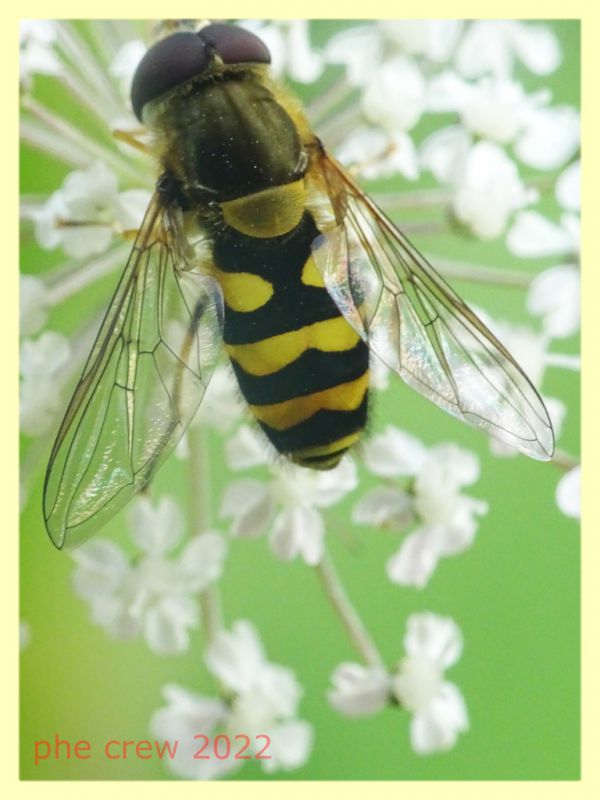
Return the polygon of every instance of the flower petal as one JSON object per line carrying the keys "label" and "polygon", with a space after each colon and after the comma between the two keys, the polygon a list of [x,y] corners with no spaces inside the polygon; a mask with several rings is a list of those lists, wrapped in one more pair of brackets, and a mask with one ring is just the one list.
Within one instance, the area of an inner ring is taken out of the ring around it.
{"label": "flower petal", "polygon": [[147,644],[153,652],[159,655],[171,655],[185,652],[189,646],[189,628],[196,628],[198,624],[198,610],[194,599],[188,596],[165,596],[158,603],[146,611],[144,618],[144,634]]}
{"label": "flower petal", "polygon": [[581,514],[581,468],[578,466],[572,469],[562,477],[557,486],[556,493],[556,501],[559,508],[564,515],[574,518],[580,518]]}
{"label": "flower petal", "polygon": [[569,166],[562,172],[557,181],[555,192],[557,200],[564,209],[575,212],[580,211],[581,189],[581,165],[579,160]]}
{"label": "flower petal", "polygon": [[264,663],[264,652],[256,630],[252,624],[245,620],[238,620],[232,626],[231,632],[223,630],[219,632],[215,639],[206,652],[205,660],[210,671],[230,689],[235,692],[243,692],[252,689],[255,685]]}
{"label": "flower petal", "polygon": [[531,111],[526,122],[525,129],[515,144],[515,152],[518,158],[526,164],[540,170],[551,170],[561,166],[576,153],[579,147],[580,133],[580,117],[576,108],[568,106],[546,108],[538,108]]}
{"label": "flower petal", "polygon": [[269,773],[279,770],[287,771],[301,767],[308,759],[312,748],[314,737],[312,725],[304,720],[294,719],[282,723],[271,729],[269,734],[270,742],[268,750],[271,759],[261,761],[261,766],[265,772]]}
{"label": "flower petal", "polygon": [[450,683],[445,683],[442,690],[434,699],[428,709],[415,714],[411,722],[411,743],[414,751],[422,756],[451,749],[455,744],[459,734],[468,730],[469,726],[468,715],[462,694],[456,686]]}
{"label": "flower petal", "polygon": [[443,529],[433,526],[418,529],[404,539],[400,548],[386,563],[386,570],[389,580],[396,584],[421,588],[426,585],[436,567],[440,557],[440,536]]}
{"label": "flower petal", "polygon": [[211,583],[219,579],[222,573],[223,565],[228,549],[227,542],[223,536],[216,532],[210,531],[192,538],[186,545],[178,559],[181,572],[187,577],[187,587],[189,591],[194,592],[202,591]]}
{"label": "flower petal", "polygon": [[231,535],[245,537],[253,537],[261,534],[269,527],[273,513],[273,503],[266,486],[258,480],[245,479],[234,482],[226,487],[221,503],[220,516],[224,518],[232,518]]}
{"label": "flower petal", "polygon": [[441,616],[428,612],[412,614],[407,621],[407,633],[404,640],[404,646],[407,653],[412,656],[420,656],[425,657],[443,669],[453,665],[459,659],[462,652],[463,642],[461,631],[451,618]]}
{"label": "flower petal", "polygon": [[539,274],[532,283],[529,289],[527,299],[527,308],[530,313],[543,318],[544,329],[552,338],[561,338],[571,336],[579,330],[580,324],[580,272],[575,266],[569,265],[552,267]]}
{"label": "flower petal", "polygon": [[513,224],[507,235],[506,241],[508,249],[517,256],[524,257],[541,257],[549,255],[559,255],[573,252],[574,247],[572,238],[564,228],[552,222],[537,212],[527,210],[518,213]]}
{"label": "flower petal", "polygon": [[370,471],[381,477],[412,476],[417,473],[426,459],[427,451],[425,447],[419,440],[394,426],[388,425],[382,434],[374,435],[364,444],[363,455],[365,464]]}
{"label": "flower petal", "polygon": [[74,590],[79,596],[89,600],[93,599],[98,595],[109,594],[117,590],[122,584],[130,569],[128,560],[125,554],[119,546],[107,539],[97,538],[92,541],[85,543],[72,552],[72,557],[77,566],[73,574]]}
{"label": "flower petal", "polygon": [[320,562],[323,550],[323,542],[325,530],[323,520],[320,513],[316,509],[307,507],[285,508],[276,518],[269,540],[272,551],[282,560],[289,561],[300,555],[308,565],[314,566]]}
{"label": "flower petal", "polygon": [[352,521],[357,524],[370,525],[386,529],[404,531],[414,520],[413,502],[412,495],[405,491],[385,486],[379,486],[368,492],[354,507],[352,514]]}
{"label": "flower petal", "polygon": [[129,511],[129,524],[131,532],[131,538],[142,551],[150,555],[159,555],[170,551],[179,541],[183,533],[183,518],[180,508],[172,497],[165,495],[157,503],[153,503],[148,496],[139,496]]}
{"label": "flower petal", "polygon": [[354,663],[341,663],[335,670],[331,677],[333,688],[329,690],[327,695],[330,705],[339,712],[350,717],[364,716],[376,713],[383,709],[388,703],[390,688],[390,678],[386,671],[377,667],[369,667]]}

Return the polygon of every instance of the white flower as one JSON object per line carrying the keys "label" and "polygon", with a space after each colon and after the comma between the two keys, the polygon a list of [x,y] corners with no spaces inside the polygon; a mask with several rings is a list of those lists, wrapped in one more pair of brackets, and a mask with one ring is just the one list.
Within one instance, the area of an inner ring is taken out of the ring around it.
{"label": "white flower", "polygon": [[384,708],[389,702],[390,686],[390,678],[384,669],[376,667],[368,667],[354,663],[341,663],[330,677],[333,687],[327,694],[330,705],[339,712],[347,716],[362,716],[376,713]]}
{"label": "white flower", "polygon": [[[513,225],[507,235],[507,247],[514,253],[522,257],[565,256],[578,257],[580,249],[580,223],[578,214],[580,206],[580,162],[575,162],[562,172],[556,184],[556,198],[565,211],[557,224],[536,211],[524,211],[517,214]],[[568,297],[573,298],[574,281],[571,281],[571,291],[568,291]]]}
{"label": "white flower", "polygon": [[409,492],[386,486],[379,486],[367,493],[355,506],[352,515],[352,522],[361,525],[371,525],[383,529],[403,531],[415,521],[415,515],[413,497]]}
{"label": "white flower", "polygon": [[379,33],[373,25],[354,26],[335,34],[328,40],[325,50],[325,55],[328,62],[334,64],[341,64],[346,68],[346,79],[352,86],[362,86],[377,74],[380,64],[383,50]]}
{"label": "white flower", "polygon": [[473,85],[452,72],[446,71],[433,78],[429,84],[427,105],[430,110],[440,112],[458,112],[463,125],[468,131],[481,137],[502,144],[507,144],[514,141],[526,125],[532,112],[542,104],[548,102],[549,94],[543,91],[530,95],[526,94],[521,84],[509,78],[483,78]]}
{"label": "white flower", "polygon": [[579,212],[580,208],[581,190],[581,164],[579,160],[570,165],[562,172],[557,181],[555,191],[556,197],[560,205],[566,210],[573,212]]}
{"label": "white flower", "polygon": [[580,326],[580,270],[573,265],[554,266],[540,273],[534,280],[529,289],[527,297],[527,308],[531,314],[542,317],[544,331],[553,338],[562,338],[570,336],[577,332]]}
{"label": "white flower", "polygon": [[102,162],[96,162],[88,169],[71,172],[66,178],[61,188],[51,196],[46,203],[34,216],[36,239],[43,249],[52,249],[61,246],[67,254],[76,258],[81,258],[103,252],[108,248],[116,231],[137,227],[141,220],[141,210],[147,206],[149,194],[141,190],[135,190],[119,193],[117,176]]}
{"label": "white flower", "polygon": [[463,171],[455,191],[452,205],[457,218],[466,225],[480,238],[495,238],[502,233],[512,212],[527,205],[537,199],[536,191],[527,189],[520,178],[517,167],[501,148],[490,142],[480,141],[471,148],[466,158]]}
{"label": "white flower", "polygon": [[365,464],[370,471],[381,477],[411,476],[415,475],[425,462],[427,455],[427,448],[417,438],[389,424],[382,434],[375,435],[366,441],[364,448],[364,456]]}
{"label": "white flower", "polygon": [[[477,518],[487,512],[487,503],[460,493],[461,486],[473,483],[478,475],[479,467],[475,456],[453,445],[441,446],[430,450],[430,458],[416,477],[414,487],[414,511],[421,523],[403,542],[397,553],[390,558],[387,564],[387,573],[391,581],[403,585],[425,586],[440,558],[458,554],[469,548],[473,543],[478,524]],[[461,461],[472,462],[477,474],[473,477],[461,476],[455,466]]]}
{"label": "white flower", "polygon": [[452,444],[441,444],[428,449],[415,438],[389,425],[383,434],[374,437],[364,445],[364,460],[369,470],[388,480],[392,478],[412,478],[410,488],[390,486],[377,487],[366,494],[353,510],[353,522],[360,524],[368,524],[395,530],[404,530],[416,520],[419,526],[405,538],[400,548],[387,562],[387,574],[394,583],[424,587],[441,558],[462,552],[472,544],[477,528],[477,517],[487,512],[487,504],[461,493],[461,488],[475,482],[479,476],[479,462],[475,455]]}
{"label": "white flower", "polygon": [[[230,631],[220,631],[206,653],[206,665],[219,681],[230,698],[227,706],[219,700],[205,697],[176,686],[165,687],[164,694],[169,704],[153,714],[151,729],[157,737],[182,743],[174,759],[167,762],[174,773],[182,777],[197,779],[217,778],[238,768],[245,762],[234,758],[236,736],[247,736],[250,741],[246,755],[255,755],[267,745],[264,759],[259,762],[265,772],[294,769],[306,763],[312,747],[312,728],[306,721],[296,718],[302,691],[292,670],[268,661],[255,628],[246,620],[237,620]],[[209,736],[211,746],[217,733],[227,734],[234,745],[231,758],[195,760],[193,754],[200,744],[192,738],[199,733]]]}
{"label": "white flower", "polygon": [[42,280],[32,275],[21,274],[20,279],[19,299],[20,307],[20,336],[30,336],[38,332],[46,322],[47,316],[47,291]]}
{"label": "white flower", "polygon": [[60,75],[62,71],[62,66],[53,48],[56,37],[56,22],[52,20],[28,20],[22,19],[20,23],[20,76],[23,83],[28,87],[32,74]]}
{"label": "white flower", "polygon": [[62,408],[60,373],[68,363],[71,356],[71,350],[68,340],[61,334],[47,330],[36,340],[27,339],[22,341],[20,353],[20,370],[21,374],[20,393],[20,427],[22,432],[30,436],[35,436],[46,432],[51,428]]}
{"label": "white flower", "polygon": [[278,75],[285,74],[295,81],[308,84],[315,82],[322,74],[325,64],[323,55],[313,48],[310,41],[310,24],[308,20],[302,19],[295,19],[285,20],[272,20],[266,23],[249,20],[242,21],[240,24],[259,36],[269,50],[271,57],[271,67],[274,73]]}
{"label": "white flower", "polygon": [[314,565],[321,561],[325,529],[322,517],[318,509],[334,505],[357,486],[356,466],[349,457],[345,457],[335,469],[324,472],[313,471],[289,465],[276,465],[271,467],[272,477],[267,483],[249,479],[236,481],[227,487],[223,496],[220,513],[223,518],[232,518],[231,535],[251,537],[259,535],[270,529],[269,543],[274,553],[283,560],[291,560],[298,556],[302,557],[307,564]]}
{"label": "white flower", "polygon": [[418,20],[383,20],[378,22],[378,26],[387,40],[398,47],[401,51],[414,56],[422,56],[434,63],[443,63],[450,58],[464,28],[464,21],[453,19],[429,20]]}
{"label": "white flower", "polygon": [[511,76],[514,62],[517,58],[533,73],[539,75],[550,74],[558,68],[562,57],[559,44],[553,32],[546,26],[508,20],[474,21],[467,29],[457,47],[455,59],[456,68],[466,77],[474,78],[489,74],[501,76]]}
{"label": "white flower", "polygon": [[444,679],[444,671],[457,662],[461,655],[463,646],[461,633],[454,621],[431,613],[416,613],[407,619],[407,631],[404,641],[405,655],[391,675],[380,667],[368,667],[353,663],[341,663],[331,676],[333,687],[328,693],[328,700],[335,709],[346,716],[359,717],[377,713],[390,704],[391,694],[396,698],[403,710],[411,714],[410,732],[413,750],[421,755],[448,750],[454,746],[459,734],[468,730],[469,724],[465,703],[459,688]]}
{"label": "white flower", "polygon": [[195,760],[194,755],[200,748],[203,742],[197,737],[204,735],[212,738],[216,730],[220,728],[227,716],[227,706],[222,700],[198,694],[175,684],[168,684],[163,689],[163,695],[168,704],[154,713],[150,723],[151,733],[171,746],[174,757],[165,759],[170,770],[179,777],[196,780],[208,780],[215,779],[239,769],[243,762],[232,758],[224,759],[211,758]]}
{"label": "white flower", "polygon": [[579,252],[579,226],[577,218],[573,215],[563,214],[560,226],[552,222],[536,211],[526,210],[516,215],[514,223],[507,234],[506,243],[509,250],[519,257],[542,257],[552,255],[572,255]]}
{"label": "white flower", "polygon": [[581,515],[581,470],[580,466],[576,466],[564,475],[559,482],[556,489],[556,501],[559,509],[567,516],[579,519]]}
{"label": "white flower", "polygon": [[133,77],[139,63],[146,52],[147,48],[146,44],[140,40],[131,40],[122,45],[119,49],[110,66],[110,73],[119,80],[123,95],[128,97]]}
{"label": "white flower", "polygon": [[533,108],[528,111],[527,118],[523,133],[515,144],[515,152],[518,158],[526,164],[540,170],[551,170],[561,166],[576,153],[579,147],[580,129],[580,119],[578,111],[574,108],[569,106],[546,108]]}
{"label": "white flower", "polygon": [[420,152],[420,160],[423,168],[430,170],[436,179],[441,183],[456,187],[462,178],[467,158],[472,145],[472,136],[462,125],[453,125],[441,129],[433,133],[423,142]]}
{"label": "white flower", "polygon": [[378,71],[364,88],[361,100],[362,110],[367,120],[381,126],[384,130],[396,132],[411,130],[419,120],[425,108],[426,90],[426,82],[421,72],[412,60],[404,56],[397,56],[383,64]]}
{"label": "white flower", "polygon": [[467,731],[469,726],[468,715],[462,694],[455,685],[444,680],[444,671],[459,659],[462,651],[462,638],[459,630],[453,620],[428,613],[412,614],[407,621],[407,632],[404,642],[406,656],[399,664],[397,672],[392,678],[392,690],[403,707],[412,714],[411,725],[411,743],[415,752],[422,755],[448,750],[454,746],[460,733]]}
{"label": "white flower", "polygon": [[198,626],[198,603],[196,595],[220,577],[227,547],[223,537],[213,532],[206,532],[190,538],[177,558],[168,555],[180,542],[183,526],[180,510],[171,498],[164,496],[156,506],[146,497],[141,497],[130,510],[129,519],[132,540],[141,553],[132,564],[121,548],[108,540],[97,538],[81,546],[73,555],[77,566],[73,577],[75,592],[89,603],[93,620],[111,635],[122,638],[133,638],[142,634],[150,648],[159,655],[184,652],[189,647],[189,630]]}

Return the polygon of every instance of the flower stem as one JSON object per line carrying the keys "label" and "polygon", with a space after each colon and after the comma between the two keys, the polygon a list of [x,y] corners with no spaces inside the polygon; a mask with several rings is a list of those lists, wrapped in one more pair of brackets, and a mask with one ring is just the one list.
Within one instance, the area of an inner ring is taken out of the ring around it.
{"label": "flower stem", "polygon": [[326,595],[341,621],[352,643],[365,662],[371,666],[384,667],[384,662],[375,644],[369,634],[364,624],[350,600],[338,574],[328,553],[324,551],[321,562],[314,568],[322,584]]}
{"label": "flower stem", "polygon": [[579,465],[579,460],[570,454],[562,450],[556,449],[551,461],[561,469],[567,472]]}
{"label": "flower stem", "polygon": [[[208,444],[206,438],[206,431],[201,427],[197,425],[188,428],[188,436],[190,453],[189,460],[190,527],[192,534],[196,535],[209,529],[211,524],[211,498],[210,475],[208,465]],[[216,584],[212,582],[200,595],[200,604],[207,645],[211,643],[222,628],[222,614],[219,591]]]}

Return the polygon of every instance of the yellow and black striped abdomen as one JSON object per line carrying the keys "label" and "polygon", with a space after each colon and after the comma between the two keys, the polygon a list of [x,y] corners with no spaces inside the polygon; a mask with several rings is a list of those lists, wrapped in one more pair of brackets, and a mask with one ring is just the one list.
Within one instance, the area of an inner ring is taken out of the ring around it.
{"label": "yellow and black striped abdomen", "polygon": [[225,300],[224,339],[241,391],[264,432],[278,451],[301,465],[323,469],[334,467],[345,452],[358,438],[366,423],[368,395],[368,348],[343,317],[326,290],[311,257],[311,246],[319,232],[307,211],[296,226],[288,234],[271,238],[249,236],[229,226],[215,235],[213,257]]}

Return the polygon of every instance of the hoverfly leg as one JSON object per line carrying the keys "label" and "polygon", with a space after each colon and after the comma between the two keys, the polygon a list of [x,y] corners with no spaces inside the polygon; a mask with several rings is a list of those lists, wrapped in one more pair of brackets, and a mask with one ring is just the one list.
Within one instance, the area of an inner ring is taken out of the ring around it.
{"label": "hoverfly leg", "polygon": [[395,141],[390,141],[382,151],[376,154],[366,158],[362,161],[354,163],[346,167],[347,171],[354,177],[358,177],[365,168],[376,166],[379,162],[383,162],[387,158],[392,155],[397,148]]}
{"label": "hoverfly leg", "polygon": [[137,137],[146,134],[145,128],[139,128],[134,130],[129,130],[115,129],[111,132],[114,138],[145,154],[149,154],[151,151],[150,147]]}

